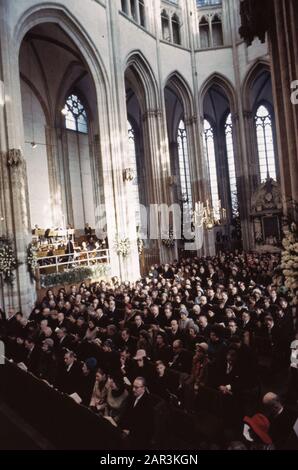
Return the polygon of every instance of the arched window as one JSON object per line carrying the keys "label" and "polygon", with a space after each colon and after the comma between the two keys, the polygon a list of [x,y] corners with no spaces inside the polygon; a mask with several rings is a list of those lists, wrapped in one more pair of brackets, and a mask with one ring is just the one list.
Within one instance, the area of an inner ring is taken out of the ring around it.
{"label": "arched window", "polygon": [[260,177],[262,182],[266,180],[269,177],[276,180],[276,165],[273,138],[272,123],[272,119],[269,111],[263,104],[257,110],[255,117],[258,151],[259,161]]}
{"label": "arched window", "polygon": [[121,0],[121,10],[125,13],[127,14],[128,13],[127,8],[127,0]]}
{"label": "arched window", "polygon": [[140,22],[141,26],[145,27],[145,9],[144,0],[139,0],[139,6]]}
{"label": "arched window", "polygon": [[140,203],[139,188],[137,167],[136,146],[136,136],[135,131],[129,120],[127,120],[128,144],[128,160],[127,164],[130,169],[132,169],[134,175],[134,179],[132,181],[132,203],[135,209],[136,226],[140,227],[141,225]]}
{"label": "arched window", "polygon": [[175,13],[172,17],[172,25],[173,39],[173,43],[181,45],[180,28],[180,23],[179,19]]}
{"label": "arched window", "polygon": [[131,10],[131,15],[134,20],[137,21],[137,6],[136,4],[137,0],[130,0]]}
{"label": "arched window", "polygon": [[225,131],[226,143],[227,157],[229,176],[230,189],[232,208],[232,213],[235,218],[238,214],[238,201],[237,188],[236,175],[234,154],[233,137],[233,127],[231,113],[227,117],[225,124]]}
{"label": "arched window", "polygon": [[188,149],[187,134],[184,121],[182,119],[179,124],[178,131],[177,141],[178,145],[179,169],[180,183],[181,194],[182,200],[184,204],[191,208],[192,206],[192,200],[191,181],[189,165],[189,158]]}
{"label": "arched window", "polygon": [[208,20],[204,17],[203,16],[199,23],[200,39],[200,47],[203,48],[209,48],[210,46],[210,37],[209,24]]}
{"label": "arched window", "polygon": [[161,20],[162,32],[162,36],[163,40],[171,42],[170,32],[169,17],[165,10],[163,10],[161,14]]}
{"label": "arched window", "polygon": [[205,156],[208,167],[210,185],[211,193],[212,205],[215,210],[215,216],[219,217],[218,203],[219,199],[218,186],[217,170],[216,165],[215,146],[214,139],[214,132],[212,127],[209,121],[205,119],[204,122],[204,148]]}
{"label": "arched window", "polygon": [[71,94],[67,99],[63,111],[62,111],[65,117],[65,124],[66,128],[75,131],[84,133],[88,133],[87,115],[85,109],[77,95]]}
{"label": "arched window", "polygon": [[214,16],[212,20],[212,30],[213,46],[215,47],[224,45],[223,44],[223,36],[222,23],[218,15],[214,15]]}

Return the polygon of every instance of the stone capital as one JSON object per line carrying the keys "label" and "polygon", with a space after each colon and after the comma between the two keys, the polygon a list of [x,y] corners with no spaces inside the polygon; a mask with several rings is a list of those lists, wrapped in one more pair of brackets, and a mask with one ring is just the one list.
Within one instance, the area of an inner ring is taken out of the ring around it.
{"label": "stone capital", "polygon": [[198,119],[196,114],[191,116],[186,116],[185,119],[185,124],[186,126],[190,126],[196,123]]}
{"label": "stone capital", "polygon": [[10,167],[16,167],[20,166],[23,162],[24,161],[22,155],[22,153],[20,149],[9,149],[7,153],[7,165]]}
{"label": "stone capital", "polygon": [[162,116],[162,112],[161,109],[147,109],[143,115],[142,117],[143,121],[147,121],[145,120],[152,118],[157,118]]}
{"label": "stone capital", "polygon": [[253,116],[253,115],[252,111],[246,110],[244,110],[243,113],[243,117],[248,120],[252,118]]}

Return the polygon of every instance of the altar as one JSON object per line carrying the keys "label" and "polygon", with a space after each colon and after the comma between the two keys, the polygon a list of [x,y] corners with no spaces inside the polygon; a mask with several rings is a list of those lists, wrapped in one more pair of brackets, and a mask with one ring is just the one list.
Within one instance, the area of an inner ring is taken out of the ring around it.
{"label": "altar", "polygon": [[281,194],[280,188],[277,182],[270,178],[260,185],[252,197],[251,204],[251,217],[253,228],[253,233],[256,250],[262,252],[280,252],[282,244],[282,220],[283,216]]}

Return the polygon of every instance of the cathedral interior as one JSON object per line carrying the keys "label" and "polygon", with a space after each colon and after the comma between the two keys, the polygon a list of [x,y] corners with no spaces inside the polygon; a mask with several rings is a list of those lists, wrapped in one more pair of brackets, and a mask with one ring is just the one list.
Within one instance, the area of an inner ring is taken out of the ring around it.
{"label": "cathedral interior", "polygon": [[298,0],[51,0],[0,0],[0,450],[85,450],[142,451],[281,450],[298,449],[298,104]]}

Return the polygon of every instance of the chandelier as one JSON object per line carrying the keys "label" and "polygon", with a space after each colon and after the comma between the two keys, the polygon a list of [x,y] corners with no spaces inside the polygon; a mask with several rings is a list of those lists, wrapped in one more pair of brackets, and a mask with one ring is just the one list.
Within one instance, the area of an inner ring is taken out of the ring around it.
{"label": "chandelier", "polygon": [[217,201],[214,206],[211,205],[208,199],[205,204],[201,202],[197,202],[195,205],[195,209],[193,212],[193,222],[196,227],[200,227],[204,226],[208,231],[212,230],[216,226],[221,225],[226,219],[226,209],[222,208],[220,199]]}

